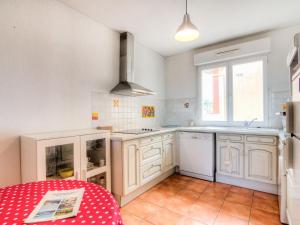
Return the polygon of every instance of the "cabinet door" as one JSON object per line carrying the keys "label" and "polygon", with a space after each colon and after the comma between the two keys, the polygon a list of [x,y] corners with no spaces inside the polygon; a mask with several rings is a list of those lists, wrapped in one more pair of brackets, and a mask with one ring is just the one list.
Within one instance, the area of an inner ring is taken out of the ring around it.
{"label": "cabinet door", "polygon": [[263,145],[253,144],[246,144],[246,148],[245,150],[246,154],[245,161],[245,177],[248,179],[265,182],[273,184],[276,184],[276,177],[277,165],[276,154],[277,156],[276,146]]}
{"label": "cabinet door", "polygon": [[129,193],[138,188],[140,184],[139,177],[139,171],[140,167],[139,160],[139,147],[137,139],[132,141],[128,141],[123,143],[123,161],[124,165],[123,176],[124,195],[128,194]]}
{"label": "cabinet door", "polygon": [[81,179],[90,182],[100,185],[109,190],[110,190],[111,186],[111,178],[110,155],[110,139],[108,134],[103,133],[99,134],[95,134],[80,136],[81,152]]}
{"label": "cabinet door", "polygon": [[219,174],[230,175],[231,175],[230,165],[231,163],[230,149],[228,143],[226,142],[218,141],[217,144],[217,171]]}
{"label": "cabinet door", "polygon": [[71,179],[80,179],[80,141],[79,137],[69,137],[65,138],[59,138],[47,140],[37,141],[37,181],[46,180]]}
{"label": "cabinet door", "polygon": [[219,141],[217,143],[217,172],[220,174],[237,177],[243,177],[243,158],[244,156],[243,151],[244,153],[243,144],[241,143],[232,143],[228,141],[227,142]]}
{"label": "cabinet door", "polygon": [[163,142],[163,170],[166,171],[173,168],[175,165],[175,144],[173,139],[168,140],[164,141]]}
{"label": "cabinet door", "polygon": [[244,160],[244,144],[242,143],[231,143],[229,144],[230,152],[230,164],[231,176],[239,177],[243,177],[243,172],[244,168],[243,164]]}

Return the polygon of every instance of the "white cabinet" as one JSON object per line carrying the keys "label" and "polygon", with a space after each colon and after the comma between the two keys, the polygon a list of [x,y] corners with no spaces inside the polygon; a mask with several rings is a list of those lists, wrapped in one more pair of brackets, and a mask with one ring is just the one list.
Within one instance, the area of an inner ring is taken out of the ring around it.
{"label": "white cabinet", "polygon": [[123,205],[128,202],[140,193],[145,191],[166,177],[173,173],[172,169],[175,167],[175,148],[174,133],[169,132],[160,135],[156,135],[130,140],[112,140],[111,144],[112,146],[112,191],[119,204]]}
{"label": "white cabinet", "polygon": [[21,161],[22,181],[23,183],[35,181],[66,179],[71,179],[86,180],[103,186],[110,190],[111,186],[110,161],[110,143],[109,132],[105,131],[101,131],[94,129],[84,130],[68,131],[48,133],[25,135],[21,137]]}
{"label": "white cabinet", "polygon": [[243,177],[243,166],[244,148],[243,143],[233,143],[229,141],[217,141],[217,173],[236,177]]}
{"label": "white cabinet", "polygon": [[139,175],[140,169],[140,163],[139,148],[139,144],[138,140],[134,140],[130,141],[127,141],[123,143],[123,175],[124,189],[124,193],[125,195],[133,191],[139,187],[140,183]]}
{"label": "white cabinet", "polygon": [[276,146],[269,145],[255,144],[248,144],[248,142],[245,146],[245,178],[257,181],[265,182],[273,184],[276,184],[277,162],[277,151]]}
{"label": "white cabinet", "polygon": [[163,171],[163,165],[162,160],[161,158],[156,160],[141,167],[140,176],[141,185],[145,184],[149,182],[160,175]]}
{"label": "white cabinet", "polygon": [[[277,137],[273,136],[253,135],[225,134],[217,134],[217,175],[221,175],[221,179],[217,179],[218,181],[222,181],[222,175],[225,175],[226,179],[232,179],[230,180],[237,179],[232,184],[236,185],[242,183],[245,185],[254,185],[250,187],[254,188],[259,186],[266,187],[270,190],[273,190],[277,181]],[[272,186],[262,186],[261,184],[268,185]]]}
{"label": "white cabinet", "polygon": [[148,163],[152,161],[157,159],[162,158],[163,154],[163,147],[162,142],[158,142],[156,143],[155,143],[140,147],[140,159],[141,165],[147,164]]}
{"label": "white cabinet", "polygon": [[163,170],[166,171],[173,168],[175,165],[175,144],[174,139],[171,139],[163,141]]}
{"label": "white cabinet", "polygon": [[95,183],[101,185],[105,187],[109,190],[111,190],[111,171],[110,148],[110,139],[108,133],[104,134],[102,132],[98,134],[82,135],[80,138],[81,169],[81,179],[86,181]]}
{"label": "white cabinet", "polygon": [[[32,142],[32,145],[37,147],[29,150],[37,150],[31,154],[25,149],[25,144],[23,140],[22,145],[22,179],[23,183],[27,182],[47,180],[60,179],[80,179],[80,137],[67,137],[63,138],[58,138],[46,140],[41,140],[36,142]],[[68,168],[71,172],[63,177],[60,174],[62,170],[67,170]],[[25,157],[32,157],[31,161],[24,161],[25,154],[29,154]],[[36,155],[36,162],[33,161]],[[36,168],[31,167],[36,164]],[[28,171],[29,168],[32,171]]]}

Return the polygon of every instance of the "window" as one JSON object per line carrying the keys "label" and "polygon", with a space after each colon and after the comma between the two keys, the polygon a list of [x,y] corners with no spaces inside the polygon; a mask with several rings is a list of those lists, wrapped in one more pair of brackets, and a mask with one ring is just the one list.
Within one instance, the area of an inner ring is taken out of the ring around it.
{"label": "window", "polygon": [[267,107],[265,107],[267,90],[266,91],[265,76],[265,57],[259,57],[250,59],[228,62],[221,65],[212,65],[212,66],[200,69],[200,80],[201,121],[209,123],[216,123],[230,125],[239,125],[249,120],[256,119],[256,123],[261,125],[266,122],[266,115]]}
{"label": "window", "polygon": [[259,60],[261,61],[256,61],[247,63],[235,64],[232,67],[232,84],[233,108],[233,121],[242,121],[256,119],[261,122],[263,121],[263,102],[264,98],[263,89],[263,61]]}
{"label": "window", "polygon": [[202,89],[201,87],[202,93],[202,116],[203,120],[210,121],[226,121],[226,67],[217,67],[210,69],[202,70],[201,77]]}

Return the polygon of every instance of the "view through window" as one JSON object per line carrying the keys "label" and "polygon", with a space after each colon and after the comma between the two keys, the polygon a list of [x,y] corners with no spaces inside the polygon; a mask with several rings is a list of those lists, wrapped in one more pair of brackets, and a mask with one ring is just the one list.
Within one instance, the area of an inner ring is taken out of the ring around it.
{"label": "view through window", "polygon": [[213,121],[238,123],[254,119],[258,122],[265,122],[264,101],[266,92],[264,82],[264,71],[265,61],[263,57],[261,58],[251,59],[239,61],[234,61],[225,63],[221,66],[214,66],[200,70],[201,92],[201,117],[202,121]]}

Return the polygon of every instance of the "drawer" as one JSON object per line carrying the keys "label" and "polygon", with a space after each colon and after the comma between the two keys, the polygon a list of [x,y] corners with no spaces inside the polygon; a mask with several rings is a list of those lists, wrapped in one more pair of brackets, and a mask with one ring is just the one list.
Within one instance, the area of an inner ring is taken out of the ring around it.
{"label": "drawer", "polygon": [[216,136],[218,141],[219,140],[225,141],[227,140],[233,142],[243,142],[243,135],[236,134],[238,135],[230,134],[217,134]]}
{"label": "drawer", "polygon": [[266,136],[250,135],[246,135],[246,142],[254,143],[258,143],[272,145],[276,145],[277,143],[277,138],[274,136]]}
{"label": "drawer", "polygon": [[158,159],[162,157],[162,151],[163,147],[162,146],[162,142],[158,142],[153,144],[152,144],[141,147],[140,148],[140,160],[142,166],[150,161],[154,161],[152,160]]}
{"label": "drawer", "polygon": [[151,136],[146,138],[142,138],[140,141],[140,145],[148,145],[153,143],[162,141],[162,137],[159,135],[155,136]]}
{"label": "drawer", "polygon": [[168,134],[163,134],[162,137],[163,140],[171,139],[175,138],[175,134],[173,133],[166,133]]}
{"label": "drawer", "polygon": [[141,185],[142,185],[149,182],[159,176],[162,172],[162,159],[158,159],[145,165],[141,167],[140,176]]}

